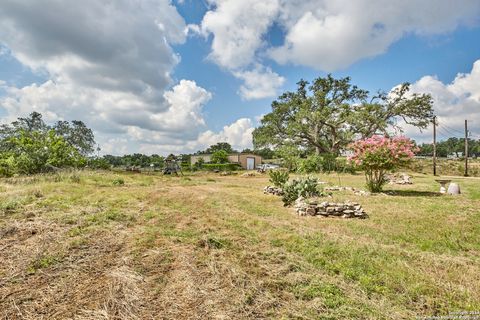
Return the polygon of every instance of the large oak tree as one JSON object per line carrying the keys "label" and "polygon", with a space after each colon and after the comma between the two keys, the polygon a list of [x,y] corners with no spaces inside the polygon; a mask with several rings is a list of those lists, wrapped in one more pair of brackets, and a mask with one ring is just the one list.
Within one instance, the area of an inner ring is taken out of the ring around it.
{"label": "large oak tree", "polygon": [[286,145],[295,145],[305,150],[310,150],[318,154],[327,153],[337,154],[356,138],[362,138],[370,136],[376,133],[388,134],[388,128],[398,128],[397,121],[401,118],[407,123],[418,127],[422,129],[426,128],[433,115],[431,95],[409,93],[410,85],[405,83],[388,93],[380,93],[368,100],[369,92],[351,84],[349,77],[336,79],[329,75],[324,78],[317,78],[312,83],[302,80],[297,83],[298,87],[295,92],[285,92],[276,100],[272,102],[272,111],[263,117],[261,124],[253,133],[254,144],[256,148],[267,147],[277,148]]}

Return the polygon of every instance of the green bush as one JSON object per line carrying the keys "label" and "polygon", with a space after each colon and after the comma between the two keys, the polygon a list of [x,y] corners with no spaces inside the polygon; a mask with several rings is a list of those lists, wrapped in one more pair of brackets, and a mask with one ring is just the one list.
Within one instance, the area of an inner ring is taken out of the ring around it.
{"label": "green bush", "polygon": [[11,177],[15,174],[16,168],[15,164],[15,160],[13,156],[9,156],[9,157],[1,159],[0,160],[0,176],[5,177]]}
{"label": "green bush", "polygon": [[306,178],[294,179],[286,183],[283,188],[284,194],[282,200],[285,206],[292,204],[293,202],[301,196],[304,197],[308,197],[319,196],[323,194],[323,189],[321,189],[318,183],[318,179],[314,177],[304,177]]}
{"label": "green bush", "polygon": [[107,170],[111,168],[111,166],[109,162],[104,158],[90,158],[87,163],[88,167],[94,169],[100,169]]}
{"label": "green bush", "polygon": [[279,187],[283,187],[284,184],[288,181],[289,177],[289,172],[286,170],[271,170],[269,172],[268,171],[270,179],[269,180],[274,186]]}
{"label": "green bush", "polygon": [[327,173],[334,172],[351,173],[355,173],[356,169],[355,165],[352,163],[350,163],[344,158],[339,157],[339,158],[332,154],[323,154],[321,155],[311,155],[306,158],[298,159],[297,171],[305,174],[322,172]]}
{"label": "green bush", "polygon": [[80,183],[81,179],[79,175],[77,174],[72,174],[70,177],[70,181],[73,183]]}
{"label": "green bush", "polygon": [[317,155],[311,155],[306,158],[298,160],[298,171],[302,173],[316,173],[322,171],[323,158],[321,156]]}
{"label": "green bush", "polygon": [[208,171],[213,171],[217,170],[222,171],[233,171],[241,169],[241,166],[238,164],[230,163],[226,163],[224,164],[204,164],[202,165],[202,169]]}
{"label": "green bush", "polygon": [[336,159],[336,155],[327,153],[322,155],[321,164],[321,168],[322,172],[329,173],[329,172],[338,171]]}
{"label": "green bush", "polygon": [[125,184],[124,179],[121,178],[117,178],[113,180],[112,183],[114,185],[123,185]]}
{"label": "green bush", "polygon": [[345,158],[337,158],[335,161],[335,171],[337,172],[346,173],[355,174],[357,170],[357,168],[354,163],[349,161]]}

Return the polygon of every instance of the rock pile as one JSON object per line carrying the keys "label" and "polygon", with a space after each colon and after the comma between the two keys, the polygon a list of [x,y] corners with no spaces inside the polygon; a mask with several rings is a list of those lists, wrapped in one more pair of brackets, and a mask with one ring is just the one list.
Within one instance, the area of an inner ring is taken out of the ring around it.
{"label": "rock pile", "polygon": [[282,188],[277,187],[273,186],[266,186],[263,191],[265,195],[266,194],[271,194],[279,196],[282,196],[284,193],[282,189]]}
{"label": "rock pile", "polygon": [[327,191],[350,191],[354,193],[356,195],[365,196],[369,196],[370,194],[369,192],[357,189],[353,187],[347,187],[349,186],[344,187],[340,186],[332,186],[330,187],[325,187],[324,190]]}
{"label": "rock pile", "polygon": [[327,202],[325,201],[320,203],[314,200],[307,201],[304,197],[299,197],[295,202],[294,208],[298,215],[303,216],[314,216],[327,217],[356,218],[364,219],[368,217],[361,205],[357,203],[348,202],[342,203]]}
{"label": "rock pile", "polygon": [[241,177],[253,177],[257,176],[257,173],[255,172],[246,172],[242,174]]}
{"label": "rock pile", "polygon": [[411,177],[405,173],[401,173],[399,174],[395,174],[389,175],[386,177],[389,181],[389,184],[396,184],[401,185],[412,184]]}

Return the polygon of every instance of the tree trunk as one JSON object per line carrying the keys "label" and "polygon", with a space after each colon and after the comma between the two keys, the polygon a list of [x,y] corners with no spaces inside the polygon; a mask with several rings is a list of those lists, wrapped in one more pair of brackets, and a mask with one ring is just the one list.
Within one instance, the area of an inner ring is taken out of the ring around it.
{"label": "tree trunk", "polygon": [[314,139],[315,145],[315,149],[316,155],[320,155],[322,150],[321,149],[319,146],[319,140],[318,142],[319,136],[319,128],[318,124],[315,124],[314,135],[315,133]]}

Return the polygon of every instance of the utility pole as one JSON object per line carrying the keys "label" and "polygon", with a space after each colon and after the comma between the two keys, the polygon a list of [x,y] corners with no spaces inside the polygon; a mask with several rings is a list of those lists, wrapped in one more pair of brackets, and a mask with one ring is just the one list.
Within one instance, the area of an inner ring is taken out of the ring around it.
{"label": "utility pole", "polygon": [[465,155],[464,153],[465,161],[465,171],[464,176],[468,176],[468,140],[468,131],[467,120],[465,120]]}
{"label": "utility pole", "polygon": [[436,176],[436,116],[434,116],[433,119],[433,175]]}

